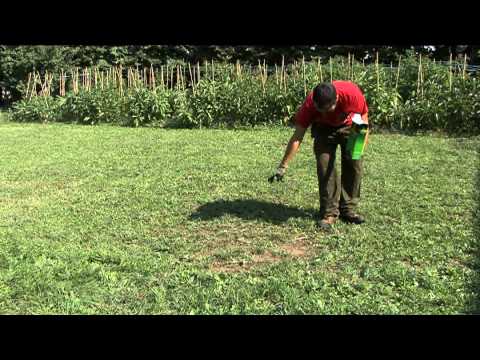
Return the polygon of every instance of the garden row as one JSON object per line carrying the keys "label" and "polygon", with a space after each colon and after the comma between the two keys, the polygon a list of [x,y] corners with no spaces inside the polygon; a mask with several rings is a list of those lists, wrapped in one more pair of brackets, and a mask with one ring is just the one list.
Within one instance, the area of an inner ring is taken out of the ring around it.
{"label": "garden row", "polygon": [[397,63],[388,66],[377,61],[369,66],[349,56],[348,58],[337,57],[308,63],[302,60],[287,66],[283,63],[270,68],[260,62],[257,66],[244,66],[240,64],[208,63],[157,69],[151,68],[139,69],[116,67],[101,69],[75,69],[57,74],[30,74],[24,90],[24,99],[15,103],[11,111],[11,118],[15,121],[42,122],[72,122],[90,124],[109,123],[127,126],[202,127],[230,127],[287,124],[306,95],[318,82],[339,79],[354,81],[362,88],[369,104],[371,121],[378,127],[394,129],[457,131],[475,133],[480,130],[480,97],[475,76],[466,72],[466,64],[441,64],[430,59],[414,56],[399,58]]}

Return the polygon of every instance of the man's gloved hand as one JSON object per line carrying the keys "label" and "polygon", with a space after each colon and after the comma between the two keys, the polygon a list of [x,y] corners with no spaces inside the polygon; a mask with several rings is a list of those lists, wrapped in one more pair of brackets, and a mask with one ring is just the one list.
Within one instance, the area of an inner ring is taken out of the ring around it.
{"label": "man's gloved hand", "polygon": [[268,181],[271,183],[275,181],[283,181],[283,177],[286,171],[286,167],[282,166],[279,166],[276,171],[274,175],[269,178]]}

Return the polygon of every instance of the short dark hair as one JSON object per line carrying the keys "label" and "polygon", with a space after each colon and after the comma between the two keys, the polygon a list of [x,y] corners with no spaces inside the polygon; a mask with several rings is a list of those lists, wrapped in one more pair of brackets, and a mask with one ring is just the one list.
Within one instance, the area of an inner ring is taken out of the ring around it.
{"label": "short dark hair", "polygon": [[313,100],[317,105],[318,107],[323,108],[330,105],[334,104],[336,100],[336,90],[332,83],[320,83],[314,88],[313,93]]}

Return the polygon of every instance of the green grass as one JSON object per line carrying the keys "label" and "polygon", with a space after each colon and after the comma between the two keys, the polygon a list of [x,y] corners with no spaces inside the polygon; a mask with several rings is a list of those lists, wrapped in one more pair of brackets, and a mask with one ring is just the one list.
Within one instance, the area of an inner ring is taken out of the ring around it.
{"label": "green grass", "polygon": [[316,232],[314,220],[319,203],[311,138],[307,138],[289,169],[284,182],[272,185],[266,181],[281,158],[292,129],[260,129],[251,131],[134,129],[105,126],[43,125],[0,122],[0,313],[15,314],[346,314],[451,314],[480,312],[478,208],[478,138],[459,139],[436,136],[373,135],[365,159],[365,173],[359,210],[369,221],[360,227],[338,223],[331,235]]}

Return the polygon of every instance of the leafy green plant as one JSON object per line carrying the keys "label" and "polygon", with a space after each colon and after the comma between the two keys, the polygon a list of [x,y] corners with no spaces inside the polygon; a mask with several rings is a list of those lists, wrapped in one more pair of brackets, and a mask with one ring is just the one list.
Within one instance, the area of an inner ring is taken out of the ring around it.
{"label": "leafy green plant", "polygon": [[53,97],[35,96],[29,99],[20,100],[14,104],[10,112],[11,118],[13,121],[24,122],[40,122],[44,123],[58,121],[60,120],[61,109],[62,105],[65,101],[65,99],[58,97]]}
{"label": "leafy green plant", "polygon": [[169,101],[169,96],[168,92],[162,91],[158,91],[154,92],[143,87],[136,89],[130,89],[122,98],[122,124],[128,126],[132,126],[136,127],[148,125],[159,125],[164,123],[171,113],[171,109]]}

